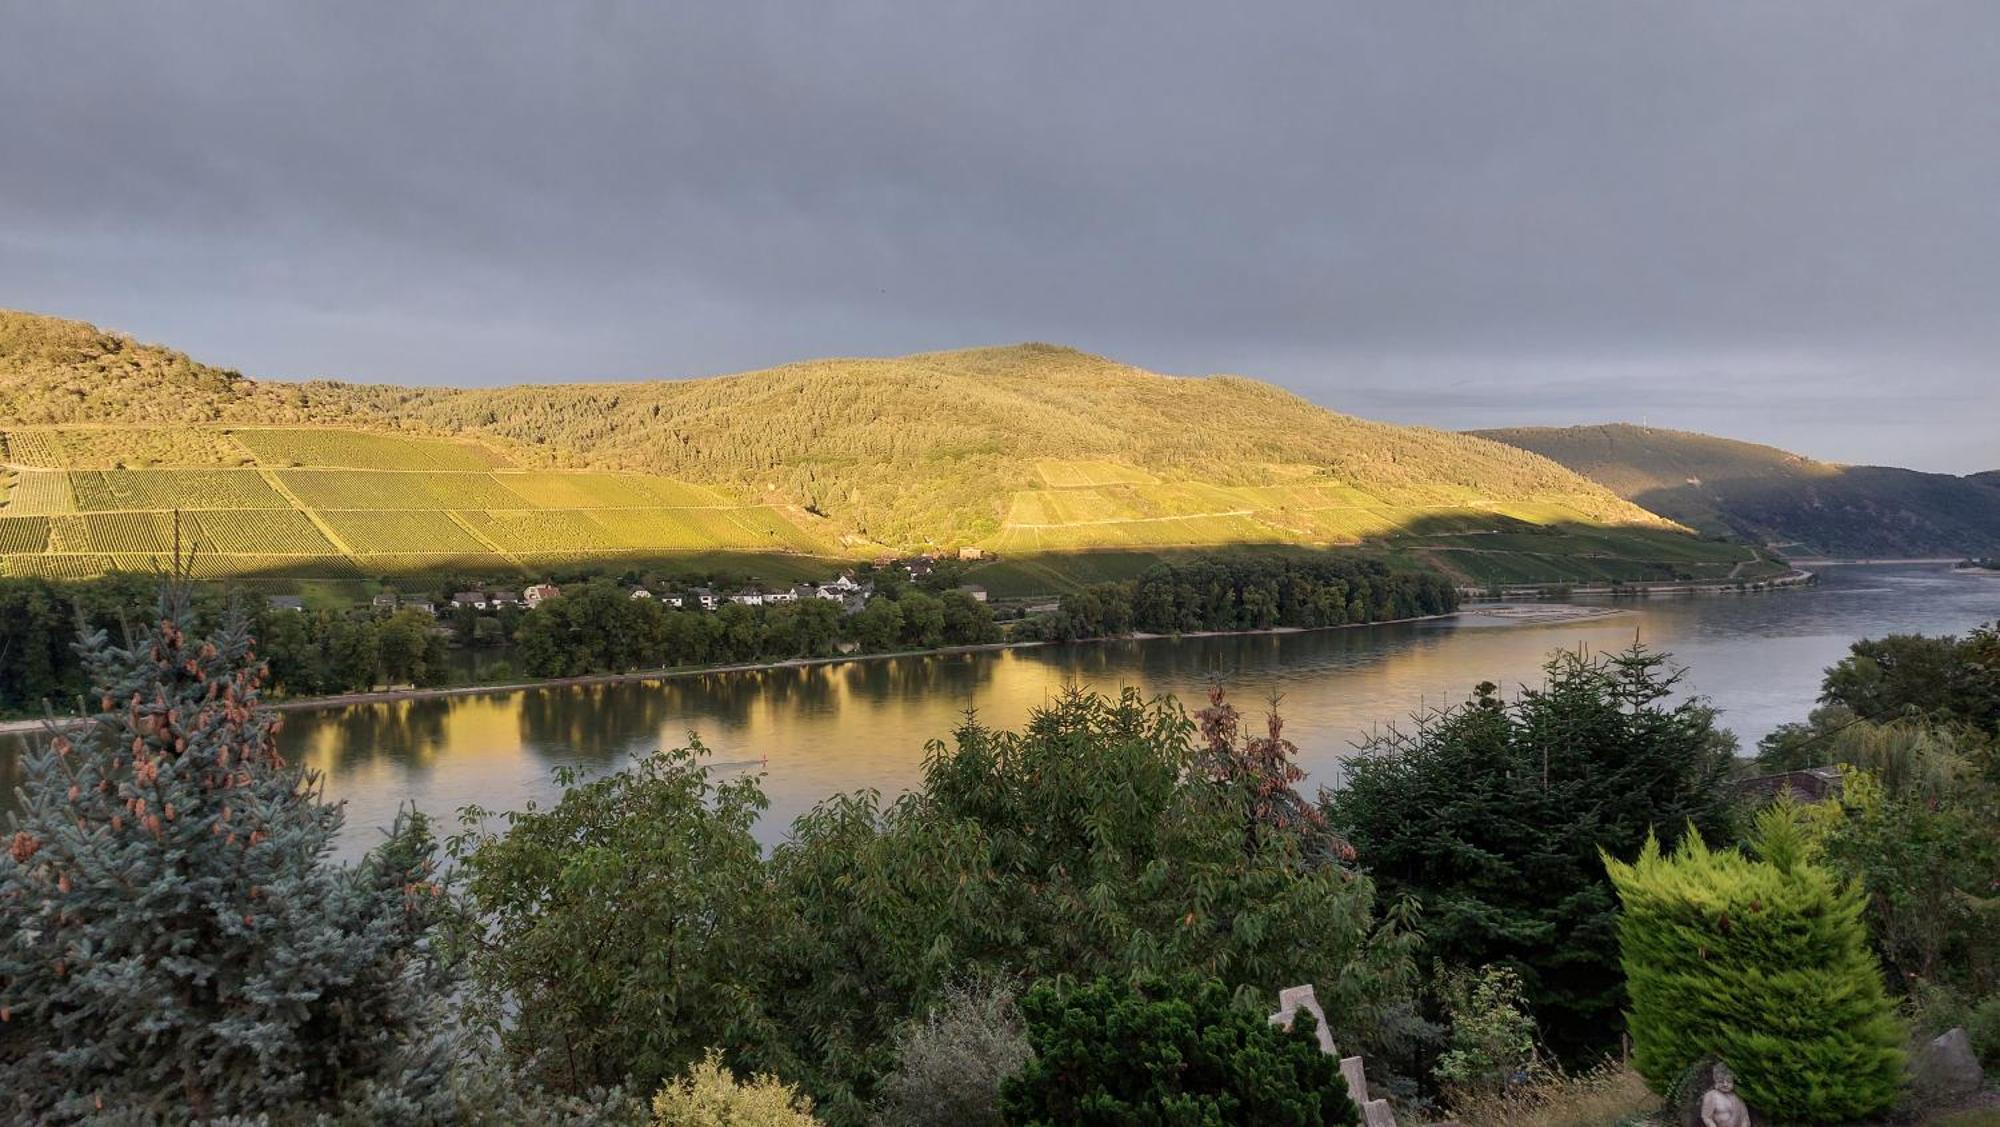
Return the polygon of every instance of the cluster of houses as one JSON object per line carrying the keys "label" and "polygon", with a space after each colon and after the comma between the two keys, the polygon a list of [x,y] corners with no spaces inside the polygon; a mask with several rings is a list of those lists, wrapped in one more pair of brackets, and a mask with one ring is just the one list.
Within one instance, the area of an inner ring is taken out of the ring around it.
{"label": "cluster of houses", "polygon": [[[628,589],[629,597],[636,600],[657,600],[670,607],[714,611],[727,602],[759,607],[816,599],[833,602],[849,614],[863,609],[874,590],[874,583],[857,580],[853,572],[845,572],[828,583],[800,584],[778,589],[756,586],[723,593],[704,586],[657,592],[639,585]],[[448,609],[468,607],[481,612],[516,606],[532,609],[562,593],[555,583],[532,584],[519,593],[509,590],[463,591],[453,594]],[[391,613],[401,609],[414,609],[435,615],[439,609],[428,600],[385,593],[373,597],[373,609]],[[936,557],[925,556],[904,560],[885,560],[883,565],[902,567],[914,581],[931,575]],[[269,604],[276,609],[303,610],[303,600],[295,596],[270,596]],[[987,601],[987,590],[973,584],[957,588],[981,603]],[[965,549],[959,554],[962,559],[979,559],[977,549]]]}
{"label": "cluster of houses", "polygon": [[657,600],[670,607],[714,611],[727,602],[755,606],[775,605],[817,599],[833,602],[849,612],[861,610],[873,589],[873,583],[858,582],[851,573],[846,573],[825,584],[800,584],[780,589],[752,587],[730,592],[719,592],[707,587],[694,587],[683,590],[655,592],[641,586],[629,589],[629,597],[636,600]]}

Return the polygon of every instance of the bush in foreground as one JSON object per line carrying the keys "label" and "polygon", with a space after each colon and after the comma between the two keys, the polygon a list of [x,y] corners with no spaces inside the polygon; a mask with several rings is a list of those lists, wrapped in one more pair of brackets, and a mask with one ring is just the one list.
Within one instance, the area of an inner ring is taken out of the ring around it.
{"label": "bush in foreground", "polygon": [[1002,1083],[1019,1071],[1032,1054],[1011,984],[1004,981],[974,981],[949,986],[925,1016],[906,1025],[897,1035],[895,1067],[881,1084],[876,1117],[877,1127],[1001,1127],[999,1093]]}
{"label": "bush in foreground", "polygon": [[1272,1025],[1263,1013],[1231,1004],[1220,982],[1189,979],[1133,984],[1102,978],[1067,992],[1046,981],[1032,989],[1021,1003],[1035,1057],[1002,1087],[1007,1122],[1023,1125],[1223,1124],[1326,1125],[1358,1123],[1358,1114],[1334,1057],[1319,1050],[1312,1015],[1301,1012],[1289,1031]]}
{"label": "bush in foreground", "polygon": [[1892,1014],[1876,961],[1869,949],[1859,892],[1809,858],[1808,839],[1789,804],[1761,814],[1752,843],[1761,860],[1734,850],[1712,851],[1692,832],[1670,856],[1650,840],[1632,865],[1605,859],[1624,907],[1618,932],[1632,1000],[1629,1021],[1635,1067],[1663,1093],[1684,1070],[1707,1057],[1724,1062],[1737,1074],[1740,1093],[1754,1111],[1779,1122],[1839,1122],[1871,1116],[1892,1106],[1901,1085],[1903,1030]]}
{"label": "bush in foreground", "polygon": [[820,1121],[812,1115],[812,1101],[773,1075],[758,1075],[747,1083],[738,1082],[723,1065],[720,1052],[712,1049],[682,1077],[670,1083],[655,1096],[652,1109],[654,1127],[819,1127]]}

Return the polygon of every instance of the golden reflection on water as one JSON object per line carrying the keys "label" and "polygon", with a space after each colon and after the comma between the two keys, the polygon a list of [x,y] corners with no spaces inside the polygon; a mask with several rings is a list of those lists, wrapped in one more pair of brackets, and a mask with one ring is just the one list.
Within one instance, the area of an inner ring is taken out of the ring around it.
{"label": "golden reflection on water", "polygon": [[[848,663],[376,704],[286,714],[281,746],[327,776],[327,794],[350,803],[343,851],[368,847],[404,802],[445,818],[469,802],[499,811],[551,798],[556,765],[613,770],[635,755],[701,738],[722,773],[761,772],[772,804],[759,832],[777,841],[795,816],[834,792],[869,786],[892,794],[917,780],[927,741],[947,737],[970,709],[991,726],[1014,726],[1070,683],[1111,693],[1127,685],[1199,704],[1211,677],[1220,677],[1239,707],[1254,714],[1271,691],[1282,693],[1287,735],[1298,744],[1312,785],[1337,782],[1339,764],[1365,732],[1423,709],[1461,701],[1483,679],[1513,689],[1536,680],[1553,648],[1622,649],[1638,637],[1690,668],[1688,688],[1711,696],[1747,746],[1776,724],[1801,716],[1811,707],[1822,671],[1856,638],[1900,630],[1956,632],[2000,615],[2000,583],[1954,577],[1943,569],[1842,569],[1813,591],[1620,605],[1626,612],[1608,619],[1551,625],[1509,624],[1482,618],[1293,634],[1132,641]],[[0,776],[15,769],[0,749]]]}

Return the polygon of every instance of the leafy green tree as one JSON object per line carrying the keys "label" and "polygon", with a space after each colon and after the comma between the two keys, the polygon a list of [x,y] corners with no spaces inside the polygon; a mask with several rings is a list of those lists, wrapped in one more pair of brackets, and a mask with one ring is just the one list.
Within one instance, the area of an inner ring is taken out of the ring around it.
{"label": "leafy green tree", "polygon": [[1413,895],[1422,905],[1427,948],[1439,961],[1458,966],[1506,965],[1519,971],[1549,1048],[1570,1059],[1586,1059],[1614,1044],[1625,990],[1615,951],[1616,900],[1598,857],[1601,850],[1631,856],[1655,829],[1675,839],[1686,825],[1720,836],[1732,820],[1727,787],[1732,741],[1714,726],[1715,713],[1700,700],[1666,703],[1680,675],[1667,669],[1665,656],[1635,646],[1622,654],[1596,657],[1559,651],[1545,667],[1547,682],[1506,703],[1491,684],[1480,685],[1469,705],[1425,718],[1414,732],[1388,731],[1350,762],[1346,787],[1326,798],[1326,811],[1387,895]]}
{"label": "leafy green tree", "polygon": [[269,672],[269,685],[275,695],[307,696],[325,692],[327,675],[323,654],[314,635],[316,620],[314,616],[288,610],[267,609],[257,617],[255,631],[256,644]]}
{"label": "leafy green tree", "polygon": [[866,607],[852,617],[852,628],[856,639],[864,649],[873,652],[889,651],[897,648],[904,631],[903,616],[898,602],[879,595],[868,600]]}
{"label": "leafy green tree", "polygon": [[381,655],[376,625],[374,621],[350,616],[339,616],[326,619],[321,636],[322,662],[331,684],[350,689],[371,689],[378,683],[381,671]]}
{"label": "leafy green tree", "polygon": [[1438,985],[1450,1027],[1448,1046],[1439,1059],[1436,1072],[1439,1080],[1455,1091],[1500,1089],[1517,1075],[1528,1073],[1535,1063],[1534,1020],[1523,995],[1519,976],[1508,967],[1485,967],[1476,972],[1460,969],[1443,974]]}
{"label": "leafy green tree", "polygon": [[1119,979],[1101,978],[1067,991],[1051,983],[1039,983],[1021,1002],[1034,1055],[1001,1089],[1007,1122],[1025,1127],[1145,1124],[1203,1126],[1241,1123],[1307,1125],[1358,1123],[1358,1113],[1335,1059],[1318,1047],[1313,1016],[1301,1012],[1288,1031],[1272,1025],[1260,1011],[1231,1003],[1229,991],[1218,981],[1187,978],[1129,984]]}
{"label": "leafy green tree", "polygon": [[1605,864],[1624,908],[1617,932],[1630,987],[1633,1064],[1659,1092],[1702,1058],[1718,1059],[1736,1072],[1739,1092],[1752,1109],[1777,1122],[1831,1123],[1867,1118],[1887,1109],[1897,1098],[1903,1074],[1902,1031],[1883,988],[1880,968],[1869,951],[1860,892],[1811,858],[1810,842],[1789,805],[1761,813],[1751,842],[1759,860],[1732,849],[1713,851],[1691,830],[1671,855],[1650,838],[1631,865],[1606,855]]}
{"label": "leafy green tree", "polygon": [[922,591],[910,591],[896,603],[902,614],[902,641],[913,648],[934,648],[943,644],[945,639],[946,619],[945,608],[937,597]]}
{"label": "leafy green tree", "polygon": [[1000,630],[995,624],[992,609],[965,591],[949,590],[939,596],[945,617],[943,643],[949,645],[974,645],[994,642],[1000,640]]}
{"label": "leafy green tree", "polygon": [[754,777],[712,782],[698,745],[644,759],[629,770],[586,781],[571,768],[557,772],[565,794],[555,806],[512,814],[505,835],[484,829],[485,811],[465,811],[466,830],[448,843],[463,869],[463,890],[484,926],[477,930],[473,980],[477,1001],[526,1073],[570,1094],[627,1080],[646,1091],[701,1060],[707,1046],[773,1041],[771,1023],[762,1013],[771,947],[784,945],[783,917],[750,827],[766,803]]}
{"label": "leafy green tree", "polygon": [[1865,895],[1865,915],[1875,949],[1896,982],[1944,984],[1975,997],[1991,993],[2000,982],[2000,898],[1994,895],[1994,873],[2000,873],[2000,808],[1991,789],[1961,777],[1930,790],[1887,785],[1875,774],[1852,768],[1844,773],[1842,792],[1824,835],[1827,864],[1856,880]]}
{"label": "leafy green tree", "polygon": [[1842,706],[1863,719],[1887,721],[1917,714],[1939,723],[1961,722],[1991,735],[2000,735],[2000,628],[1990,624],[1961,639],[1955,636],[1893,635],[1853,643],[1849,656],[1827,671],[1821,700]]}
{"label": "leafy green tree", "polygon": [[443,978],[428,941],[442,901],[431,879],[431,846],[421,821],[401,822],[387,842],[352,869],[327,863],[342,809],[321,802],[314,779],[280,759],[271,740],[275,721],[259,701],[263,674],[241,615],[208,639],[194,637],[186,591],[169,590],[154,623],[121,649],[96,632],[84,644],[83,659],[96,690],[97,715],[51,735],[27,760],[23,808],[0,871],[0,1092],[20,1121],[81,1121],[109,1113],[143,1120],[286,1114],[334,1107],[364,1091],[420,1109],[428,1092],[439,1091],[450,1057],[440,1037]]}
{"label": "leafy green tree", "polygon": [[377,624],[376,633],[381,674],[390,683],[428,684],[431,676],[429,659],[433,656],[432,633],[433,619],[422,611],[406,609],[397,611]]}
{"label": "leafy green tree", "polygon": [[1194,973],[1264,997],[1279,985],[1311,981],[1342,1034],[1365,1040],[1386,1008],[1406,997],[1412,976],[1407,912],[1375,913],[1375,887],[1366,877],[1335,864],[1297,827],[1266,826],[1245,838],[1246,787],[1197,771],[1191,724],[1178,708],[1127,693],[1113,699],[1072,691],[1035,714],[1020,732],[997,732],[968,721],[947,745],[933,746],[922,789],[885,807],[871,794],[839,796],[801,818],[772,858],[778,887],[797,913],[801,928],[780,956],[789,1013],[814,1036],[792,1052],[831,1121],[866,1103],[874,1079],[890,1069],[892,1032],[946,983],[970,970],[1038,978]]}

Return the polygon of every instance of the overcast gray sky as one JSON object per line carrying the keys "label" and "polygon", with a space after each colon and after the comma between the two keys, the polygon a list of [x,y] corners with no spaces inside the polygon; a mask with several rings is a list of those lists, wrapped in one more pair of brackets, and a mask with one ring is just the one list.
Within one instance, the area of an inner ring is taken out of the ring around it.
{"label": "overcast gray sky", "polygon": [[0,305],[89,319],[261,376],[462,383],[715,374],[805,358],[1049,339],[1176,374],[1228,371],[1271,379],[1343,412],[1450,427],[1633,419],[1771,442],[1830,459],[1962,471],[2000,467],[2000,3],[1673,2],[1180,4],[1099,2],[341,3],[0,0]]}

